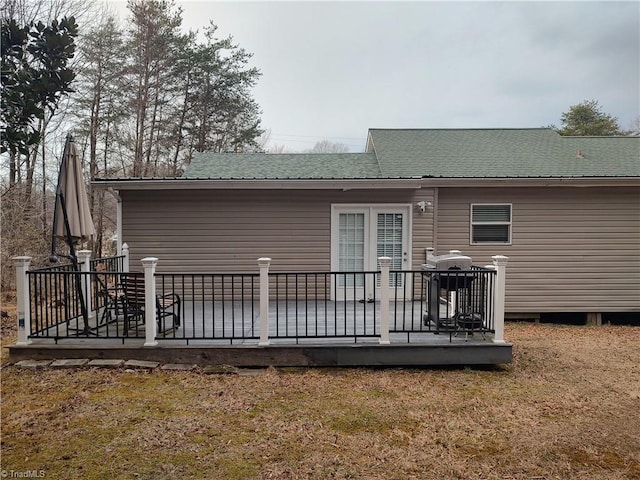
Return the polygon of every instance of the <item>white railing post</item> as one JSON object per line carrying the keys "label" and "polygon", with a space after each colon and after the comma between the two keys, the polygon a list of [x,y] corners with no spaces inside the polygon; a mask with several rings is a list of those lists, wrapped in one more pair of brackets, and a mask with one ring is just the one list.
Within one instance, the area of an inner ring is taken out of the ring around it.
{"label": "white railing post", "polygon": [[130,270],[130,264],[129,247],[127,243],[122,244],[122,255],[124,256],[123,261],[123,273],[128,273]]}
{"label": "white railing post", "polygon": [[[487,326],[491,325],[495,316],[495,302],[496,296],[495,294],[497,273],[496,275],[488,277],[487,285],[490,287],[486,289],[485,296],[485,308],[483,314],[486,321]],[[497,267],[492,264],[483,265],[485,269],[497,272],[497,271]]]}
{"label": "white railing post", "polygon": [[[449,292],[448,296],[449,306],[448,304],[449,311],[451,315],[451,319],[458,312],[456,311],[458,304],[458,300],[457,298],[458,294],[457,290],[453,290]],[[449,254],[454,255],[462,255],[462,250],[452,249],[454,250],[449,250]]]}
{"label": "white railing post", "polygon": [[381,273],[380,284],[380,316],[381,320],[380,327],[380,335],[379,344],[390,344],[389,331],[389,319],[390,315],[389,304],[390,300],[389,283],[391,259],[390,257],[379,257],[378,260],[380,264]]}
{"label": "white railing post", "polygon": [[271,258],[266,257],[258,258],[258,262],[260,274],[260,288],[259,292],[260,304],[260,326],[259,324],[260,335],[259,346],[269,346],[269,289],[269,270]]}
{"label": "white railing post", "polygon": [[77,253],[78,262],[83,273],[82,278],[82,292],[89,318],[93,318],[96,313],[92,311],[91,292],[91,278],[88,272],[90,272],[90,266],[91,250],[79,250]]}
{"label": "white railing post", "polygon": [[29,339],[31,328],[30,312],[29,283],[27,272],[29,268],[32,257],[24,256],[13,257],[14,265],[16,269],[16,283],[17,305],[18,336],[16,345],[25,345],[31,343]]}
{"label": "white railing post", "polygon": [[156,316],[156,287],[154,274],[158,260],[158,258],[152,257],[142,258],[142,262],[144,269],[145,293],[145,341],[144,346],[157,346],[156,335],[157,331]]}
{"label": "white railing post", "polygon": [[505,306],[506,269],[506,266],[508,262],[508,257],[500,255],[496,255],[491,257],[495,268],[497,272],[496,275],[494,303],[494,328],[495,332],[493,341],[496,343],[504,343],[504,328]]}

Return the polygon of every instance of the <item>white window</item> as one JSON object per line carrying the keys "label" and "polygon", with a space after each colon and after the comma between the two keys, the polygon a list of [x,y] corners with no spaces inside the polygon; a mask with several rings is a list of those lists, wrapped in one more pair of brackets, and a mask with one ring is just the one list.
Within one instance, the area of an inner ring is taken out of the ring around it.
{"label": "white window", "polygon": [[[365,213],[339,213],[339,254],[338,270],[343,272],[350,271],[361,272],[365,271]],[[360,275],[356,276],[340,277],[338,281],[347,282],[347,286],[355,286],[362,287],[364,284],[364,277]]]}
{"label": "white window", "polygon": [[512,204],[471,204],[471,244],[511,244]]}

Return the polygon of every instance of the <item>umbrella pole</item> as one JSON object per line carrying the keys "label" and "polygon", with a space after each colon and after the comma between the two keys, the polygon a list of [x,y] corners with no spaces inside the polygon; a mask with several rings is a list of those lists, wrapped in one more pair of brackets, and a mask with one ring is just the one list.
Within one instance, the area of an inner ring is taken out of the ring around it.
{"label": "umbrella pole", "polygon": [[81,332],[86,335],[89,334],[88,314],[82,288],[82,282],[79,267],[69,224],[64,194],[60,191],[59,198],[62,211],[67,240],[70,251],[70,259],[74,268],[77,273],[74,275],[77,293],[79,298],[84,324],[84,330]]}
{"label": "umbrella pole", "polygon": [[78,264],[78,258],[76,255],[76,250],[73,244],[73,239],[71,236],[71,229],[69,226],[69,219],[67,216],[67,208],[64,199],[64,194],[60,193],[60,200],[62,208],[62,213],[64,220],[64,225],[67,235],[67,242],[69,245],[69,254],[73,268],[77,272],[74,276],[76,281],[76,289],[78,292],[78,298],[80,301],[80,310],[82,313],[82,318],[84,321],[84,330],[82,331],[85,335],[89,335],[89,314],[87,311],[87,303],[84,299],[84,294],[82,290],[82,275],[80,275],[80,267]]}

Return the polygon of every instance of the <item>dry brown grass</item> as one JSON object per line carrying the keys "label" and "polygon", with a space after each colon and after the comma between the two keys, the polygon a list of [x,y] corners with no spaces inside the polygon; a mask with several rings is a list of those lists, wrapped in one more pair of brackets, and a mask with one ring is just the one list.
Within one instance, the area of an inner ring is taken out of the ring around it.
{"label": "dry brown grass", "polygon": [[[96,369],[25,371],[4,365],[2,372],[2,470],[43,470],[48,478],[237,479],[241,478],[494,479],[640,479],[640,327],[576,327],[509,323],[506,337],[514,343],[514,364],[497,369],[349,369],[267,370],[255,375],[113,371]],[[13,340],[11,329],[4,329],[3,345]]]}

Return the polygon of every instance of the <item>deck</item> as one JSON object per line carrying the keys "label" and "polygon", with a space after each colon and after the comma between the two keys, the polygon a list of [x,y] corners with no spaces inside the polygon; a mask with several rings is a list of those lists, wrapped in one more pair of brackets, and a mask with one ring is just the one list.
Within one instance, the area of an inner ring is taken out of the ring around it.
{"label": "deck", "polygon": [[122,312],[113,312],[110,319],[98,309],[89,320],[90,334],[85,336],[81,331],[84,324],[76,319],[52,327],[31,338],[31,344],[10,346],[10,361],[34,359],[84,358],[153,360],[168,363],[189,363],[202,365],[225,364],[247,367],[286,366],[393,366],[476,365],[511,363],[513,347],[508,343],[494,343],[491,333],[467,332],[422,322],[424,305],[419,302],[389,302],[390,322],[389,344],[380,344],[380,302],[369,303],[324,301],[314,303],[287,301],[272,302],[269,306],[269,345],[260,345],[260,325],[259,306],[257,302],[190,302],[183,303],[180,328],[157,332],[157,346],[145,347],[145,322],[132,322],[127,326]]}
{"label": "deck", "polygon": [[[506,257],[495,256],[493,268],[471,266],[467,271],[435,270],[391,270],[389,257],[379,257],[380,270],[361,272],[269,272],[269,258],[258,258],[258,273],[159,273],[155,270],[158,259],[153,257],[142,259],[145,274],[129,271],[128,252],[120,256],[83,261],[80,273],[66,265],[29,270],[30,257],[15,257],[18,305],[18,343],[10,347],[10,360],[79,358],[153,360],[166,363],[225,364],[248,367],[281,366],[406,366],[499,364],[512,362],[512,346],[504,341],[504,269]],[[80,320],[87,311],[88,325]],[[172,327],[179,316],[179,326]]]}

